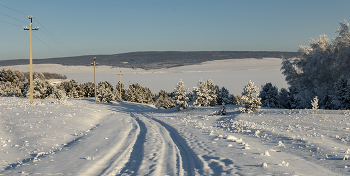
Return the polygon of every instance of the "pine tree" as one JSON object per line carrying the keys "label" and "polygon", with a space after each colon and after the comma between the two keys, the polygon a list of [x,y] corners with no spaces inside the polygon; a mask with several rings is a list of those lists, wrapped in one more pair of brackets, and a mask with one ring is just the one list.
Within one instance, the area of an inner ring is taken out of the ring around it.
{"label": "pine tree", "polygon": [[229,99],[229,97],[230,95],[228,90],[224,87],[222,87],[222,88],[218,90],[217,99],[217,103],[218,105],[229,104],[231,103]]}
{"label": "pine tree", "polygon": [[119,81],[118,82],[116,86],[116,90],[115,91],[117,99],[122,100],[124,99],[122,98],[126,96],[125,95],[126,92],[124,88],[124,84]]}
{"label": "pine tree", "polygon": [[278,95],[278,99],[277,97],[279,103],[278,103],[280,108],[290,109],[291,107],[291,101],[290,94],[288,90],[284,88],[282,88],[279,93]]}
{"label": "pine tree", "polygon": [[240,110],[241,112],[246,113],[251,113],[255,111],[260,108],[261,103],[260,101],[258,88],[253,85],[255,84],[251,81],[249,81],[246,86],[245,85],[244,91],[242,94],[242,99],[245,105],[245,106],[243,109],[241,106]]}
{"label": "pine tree", "polygon": [[82,87],[82,91],[83,97],[95,97],[94,92],[95,87],[94,83],[90,82],[87,82],[83,84]]}
{"label": "pine tree", "polygon": [[186,103],[190,100],[189,99],[186,95],[186,93],[188,90],[181,79],[174,90],[174,95],[173,99],[175,102],[178,109],[180,110],[188,108],[188,104]]}
{"label": "pine tree", "polygon": [[73,86],[77,92],[79,96],[83,96],[84,94],[84,92],[82,88],[80,87],[83,86],[74,79],[70,79],[72,80],[65,80],[60,83],[57,87],[59,89],[64,90],[69,98],[74,98],[72,90],[73,90]]}
{"label": "pine tree", "polygon": [[114,93],[113,92],[114,88],[112,84],[107,81],[100,81],[100,83],[98,85],[98,95],[97,99],[98,98],[100,102],[104,102],[111,103],[111,102],[116,100],[116,97]]}
{"label": "pine tree", "polygon": [[334,108],[337,109],[350,109],[350,83],[346,77],[342,75],[334,85],[333,89],[332,102]]}
{"label": "pine tree", "polygon": [[263,86],[262,87],[262,91],[261,89],[259,97],[261,98],[261,106],[265,107],[274,108],[279,107],[278,96],[278,89],[277,87],[272,85],[272,83],[267,83]]}
{"label": "pine tree", "polygon": [[202,79],[197,83],[198,87],[194,87],[194,91],[196,99],[196,100],[193,105],[198,106],[215,106],[216,104],[216,97],[217,97],[215,89],[215,84],[210,80],[207,81],[207,83],[202,81]]}
{"label": "pine tree", "polygon": [[126,93],[126,101],[133,102],[142,103],[151,104],[154,102],[155,96],[151,91],[149,88],[141,86],[140,84],[136,83],[134,84],[129,84],[129,88],[127,89],[125,95]]}
{"label": "pine tree", "polygon": [[157,100],[155,101],[155,105],[157,108],[161,108],[168,109],[176,106],[175,102],[169,98],[168,93],[164,90],[160,90],[160,92],[159,92]]}

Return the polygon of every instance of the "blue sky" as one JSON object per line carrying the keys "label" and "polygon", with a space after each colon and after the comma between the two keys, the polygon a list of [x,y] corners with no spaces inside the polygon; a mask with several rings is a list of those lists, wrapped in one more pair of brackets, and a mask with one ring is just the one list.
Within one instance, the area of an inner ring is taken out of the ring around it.
{"label": "blue sky", "polygon": [[139,51],[296,51],[300,45],[308,45],[311,38],[315,38],[322,34],[328,35],[330,39],[336,36],[335,30],[339,28],[339,21],[350,20],[350,0],[254,0],[237,1],[233,0],[139,0],[128,1],[106,0],[102,1],[90,0],[81,1],[63,0],[58,1],[44,0],[29,1],[25,0],[0,0],[0,60],[19,59],[29,59],[29,36],[28,31],[24,31],[22,26],[29,26],[28,15],[33,15],[33,26],[38,26],[40,31],[33,31],[33,59],[43,58],[62,57],[79,55],[112,54]]}

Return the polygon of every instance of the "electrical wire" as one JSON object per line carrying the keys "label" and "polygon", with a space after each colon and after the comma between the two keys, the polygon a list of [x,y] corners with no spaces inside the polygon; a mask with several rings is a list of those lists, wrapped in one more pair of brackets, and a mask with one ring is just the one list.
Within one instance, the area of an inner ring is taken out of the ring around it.
{"label": "electrical wire", "polygon": [[1,14],[8,17],[23,23],[28,24],[25,22],[20,20],[5,14],[0,12],[0,14]]}
{"label": "electrical wire", "polygon": [[61,46],[72,53],[72,54],[81,55],[83,55],[79,53],[72,49],[61,41],[56,37],[47,29],[35,18],[33,18],[40,26],[41,27],[47,31],[50,35],[48,35],[44,30],[40,30],[43,32],[54,41]]}
{"label": "electrical wire", "polygon": [[11,23],[4,21],[0,20],[0,22],[6,23],[14,26],[21,27],[22,27],[22,26]]}
{"label": "electrical wire", "polygon": [[64,55],[53,48],[44,42],[36,36],[37,35],[32,34],[33,36],[47,46],[54,51],[63,56],[64,56]]}
{"label": "electrical wire", "polygon": [[[44,29],[45,30],[39,30],[41,31],[55,42],[65,49],[72,53],[72,54],[77,55],[83,55],[78,52],[74,50],[65,44],[60,40],[56,37],[47,29],[35,18],[33,18],[40,26],[40,27]],[[33,34],[36,38],[47,46],[54,51],[60,54],[60,55],[64,56],[64,55],[56,50],[55,49],[44,42],[36,36]],[[0,5],[1,6],[11,10],[21,14],[27,15],[26,13],[19,11],[1,4]],[[20,22],[27,24],[26,22],[22,21],[10,16],[0,12],[0,14],[1,14],[8,17]],[[21,27],[23,27],[15,24],[0,20],[0,22],[6,23],[12,25]],[[44,31],[46,30],[47,32]]]}
{"label": "electrical wire", "polygon": [[2,6],[13,11],[26,15],[28,15],[28,14],[21,12],[11,8],[4,5],[0,4],[0,6]]}

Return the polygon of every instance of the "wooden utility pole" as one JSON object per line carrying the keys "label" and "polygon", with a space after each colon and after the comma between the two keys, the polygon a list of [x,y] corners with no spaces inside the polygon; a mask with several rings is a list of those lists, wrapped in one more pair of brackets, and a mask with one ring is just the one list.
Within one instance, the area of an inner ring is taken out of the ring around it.
{"label": "wooden utility pole", "polygon": [[38,27],[34,27],[36,28],[32,29],[32,20],[33,16],[28,16],[28,17],[31,21],[30,25],[29,23],[29,29],[28,27],[24,27],[23,26],[24,30],[29,30],[29,49],[30,65],[30,103],[33,103],[33,77],[32,60],[32,30],[37,30],[40,28]]}
{"label": "wooden utility pole", "polygon": [[121,74],[122,76],[121,70],[119,74],[120,76],[120,82],[119,80],[120,84],[119,82],[120,88],[119,86],[120,92],[119,90],[120,94],[120,97],[119,97],[121,100],[121,88],[122,90],[121,83],[122,85],[121,80]]}
{"label": "wooden utility pole", "polygon": [[96,65],[98,65],[95,61],[96,57],[94,57],[94,63],[91,64],[94,65],[94,82],[95,86],[94,90],[95,96],[95,104],[97,104],[97,93],[96,78],[96,68],[95,70]]}

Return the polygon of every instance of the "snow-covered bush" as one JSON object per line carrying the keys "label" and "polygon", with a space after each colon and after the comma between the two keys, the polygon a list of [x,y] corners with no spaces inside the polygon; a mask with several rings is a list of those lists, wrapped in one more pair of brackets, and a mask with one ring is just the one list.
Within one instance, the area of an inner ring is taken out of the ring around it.
{"label": "snow-covered bush", "polygon": [[203,82],[201,78],[198,83],[198,87],[194,87],[193,93],[194,91],[196,99],[196,100],[193,105],[198,106],[215,106],[216,104],[216,96],[217,98],[216,91],[216,87],[212,80],[209,79],[207,82]]}
{"label": "snow-covered bush", "polygon": [[247,84],[244,89],[244,91],[242,94],[242,99],[245,106],[244,108],[242,107],[240,107],[240,111],[244,113],[250,113],[255,111],[260,108],[261,103],[260,101],[258,88],[255,85],[254,87],[254,83],[250,80]]}
{"label": "snow-covered bush", "polygon": [[217,115],[226,115],[226,105],[222,105],[222,107],[219,111],[215,111],[214,114]]}
{"label": "snow-covered bush", "polygon": [[155,105],[157,108],[161,108],[168,109],[176,106],[175,102],[169,98],[168,93],[164,90],[160,90],[160,91],[157,97],[158,97],[156,101],[155,100]]}
{"label": "snow-covered bush", "polygon": [[69,103],[67,102],[67,98],[68,98],[65,91],[64,91],[60,89],[54,88],[51,95],[50,94],[49,98],[57,99],[56,103],[61,104],[63,104],[68,105]]}
{"label": "snow-covered bush", "polygon": [[313,114],[317,114],[317,111],[319,107],[318,104],[318,98],[316,95],[314,99],[312,100],[314,101],[311,101],[312,106]]}
{"label": "snow-covered bush", "polygon": [[278,96],[278,89],[277,87],[272,85],[272,83],[267,83],[263,86],[262,87],[259,97],[261,98],[261,106],[264,107],[275,108],[279,107]]}
{"label": "snow-covered bush", "polygon": [[174,93],[174,97],[172,98],[175,102],[178,109],[180,110],[188,108],[188,104],[186,103],[190,100],[189,99],[186,95],[186,93],[188,90],[184,84],[182,80],[180,80],[173,92]]}

